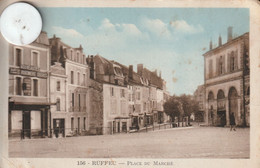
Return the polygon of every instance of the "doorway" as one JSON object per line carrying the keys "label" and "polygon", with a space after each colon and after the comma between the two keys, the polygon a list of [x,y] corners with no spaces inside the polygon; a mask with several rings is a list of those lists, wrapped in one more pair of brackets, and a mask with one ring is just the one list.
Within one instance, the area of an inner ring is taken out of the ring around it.
{"label": "doorway", "polygon": [[65,135],[65,130],[63,129],[65,129],[64,125],[65,125],[64,119],[54,119],[53,122],[54,136],[55,134],[56,138],[58,138],[60,134],[61,135],[64,137]]}
{"label": "doorway", "polygon": [[118,122],[118,127],[117,125],[118,131],[119,134],[120,132],[120,122]]}
{"label": "doorway", "polygon": [[30,111],[23,111],[23,127],[24,137],[31,137],[31,118]]}
{"label": "doorway", "polygon": [[226,124],[226,111],[219,111],[217,112],[218,122],[218,126],[224,127]]}
{"label": "doorway", "polygon": [[230,117],[232,112],[233,114],[234,112],[235,118],[236,121],[236,116],[238,112],[238,104],[237,100],[238,96],[236,89],[233,87],[231,88],[230,88],[228,97],[229,99],[229,115]]}

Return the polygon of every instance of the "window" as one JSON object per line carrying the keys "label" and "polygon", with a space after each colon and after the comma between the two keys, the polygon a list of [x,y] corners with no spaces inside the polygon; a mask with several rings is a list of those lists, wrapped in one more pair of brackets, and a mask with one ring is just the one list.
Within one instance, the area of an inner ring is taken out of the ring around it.
{"label": "window", "polygon": [[114,89],[115,88],[111,87],[111,96],[114,96]]}
{"label": "window", "polygon": [[77,53],[77,56],[76,61],[79,62],[79,53]]}
{"label": "window", "polygon": [[74,84],[74,73],[75,72],[71,71],[71,84]]}
{"label": "window", "polygon": [[57,86],[57,91],[60,91],[60,81],[57,81],[57,85],[56,88]]}
{"label": "window", "polygon": [[81,101],[80,97],[81,97],[79,93],[78,96],[78,102],[79,112],[80,110],[81,105]]}
{"label": "window", "polygon": [[37,79],[33,79],[33,96],[38,96],[38,80]]}
{"label": "window", "polygon": [[77,82],[79,86],[80,84],[80,73],[78,71],[78,82]]}
{"label": "window", "polygon": [[131,96],[133,95],[129,93],[128,97],[129,95],[129,101],[131,101]]}
{"label": "window", "polygon": [[209,60],[209,78],[212,78],[213,76],[213,60]]}
{"label": "window", "polygon": [[141,96],[140,92],[137,92],[137,100],[140,100]]}
{"label": "window", "polygon": [[36,67],[38,67],[38,53],[36,52],[32,52],[32,65]]}
{"label": "window", "polygon": [[235,70],[235,59],[233,51],[231,54],[230,63],[230,70],[231,72]]}
{"label": "window", "polygon": [[223,74],[223,57],[221,56],[219,60],[219,75]]}
{"label": "window", "polygon": [[143,107],[143,111],[146,111],[146,102],[144,102]]}
{"label": "window", "polygon": [[21,61],[22,57],[21,59],[22,55],[20,54],[22,54],[22,50],[17,48],[16,47],[15,53],[16,51],[15,56],[16,65],[15,63],[16,66],[21,66],[21,65],[22,59]]}
{"label": "window", "polygon": [[78,117],[78,130],[80,130],[80,117]]}
{"label": "window", "polygon": [[21,78],[20,77],[16,77],[16,95],[21,95],[22,93],[22,89]]}
{"label": "window", "polygon": [[83,122],[84,126],[85,127],[83,127],[85,131],[86,129],[86,117],[84,117],[84,124]]}
{"label": "window", "polygon": [[86,77],[85,73],[84,75],[83,73],[83,81],[82,85],[85,86],[86,84],[85,85],[86,80],[85,76]]}
{"label": "window", "polygon": [[71,121],[71,131],[75,130],[74,129],[74,118],[72,116]]}
{"label": "window", "polygon": [[59,111],[60,111],[60,98],[57,98],[56,103],[56,110]]}
{"label": "window", "polygon": [[121,89],[121,98],[124,97],[125,97],[125,90],[123,89]]}
{"label": "window", "polygon": [[71,49],[70,53],[71,51],[71,60],[73,60],[73,51]]}
{"label": "window", "polygon": [[74,93],[72,93],[71,96],[72,100],[71,98],[72,102],[72,107],[74,107]]}

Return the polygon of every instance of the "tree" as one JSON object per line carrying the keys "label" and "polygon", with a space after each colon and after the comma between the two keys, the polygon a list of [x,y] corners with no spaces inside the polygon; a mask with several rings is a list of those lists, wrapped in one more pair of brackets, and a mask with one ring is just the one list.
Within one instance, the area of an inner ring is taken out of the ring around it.
{"label": "tree", "polygon": [[191,95],[182,94],[184,95],[179,96],[178,99],[182,104],[183,110],[182,121],[183,122],[184,117],[188,117],[188,123],[190,126],[190,117],[192,113],[194,113],[198,112],[199,108],[198,102],[196,100],[195,101]]}
{"label": "tree", "polygon": [[181,116],[182,110],[182,105],[178,99],[176,98],[178,97],[172,96],[168,101],[167,99],[167,103],[166,101],[163,106],[164,108],[165,113],[169,116],[170,116],[172,122],[174,122],[176,116],[177,117],[179,118],[180,114]]}

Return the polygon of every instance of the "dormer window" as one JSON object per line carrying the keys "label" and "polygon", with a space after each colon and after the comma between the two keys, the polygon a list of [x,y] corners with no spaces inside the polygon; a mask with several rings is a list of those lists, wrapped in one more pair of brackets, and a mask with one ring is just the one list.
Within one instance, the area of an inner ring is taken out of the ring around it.
{"label": "dormer window", "polygon": [[123,74],[120,68],[118,67],[114,67],[114,69],[115,75],[120,76],[121,76],[122,78]]}

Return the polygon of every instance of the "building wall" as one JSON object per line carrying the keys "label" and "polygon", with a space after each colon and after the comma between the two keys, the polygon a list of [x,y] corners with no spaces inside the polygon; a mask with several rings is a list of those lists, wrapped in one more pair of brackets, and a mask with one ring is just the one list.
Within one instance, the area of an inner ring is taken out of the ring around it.
{"label": "building wall", "polygon": [[90,90],[89,88],[88,101],[87,99],[89,110],[89,114],[88,118],[89,128],[90,134],[102,134],[103,120],[103,100],[104,102],[103,95],[103,87],[101,83],[95,81],[90,79],[89,82]]}
{"label": "building wall", "polygon": [[[103,111],[104,111],[103,118],[104,119],[103,124],[104,128],[103,129],[103,134],[109,134],[113,133],[112,125],[113,121],[116,122],[121,122],[120,126],[122,126],[122,122],[127,122],[127,129],[128,129],[130,124],[130,120],[128,119],[122,119],[125,118],[129,118],[128,107],[128,91],[127,87],[123,87],[115,85],[107,84],[103,84],[103,97],[104,102]],[[123,118],[117,120],[114,118],[118,118],[116,117]],[[124,92],[124,96],[122,95],[122,91]],[[120,133],[122,129],[123,128],[120,128]],[[117,126],[115,130],[118,130]]]}
{"label": "building wall", "polygon": [[[237,38],[233,39],[227,43],[220,46],[216,48],[211,50],[204,54],[205,64],[205,109],[206,113],[205,120],[209,125],[216,125],[221,122],[228,126],[230,123],[229,118],[231,112],[234,112],[237,125],[244,125],[244,121],[246,117],[246,124],[249,125],[247,118],[249,118],[249,109],[247,113],[245,118],[244,106],[244,102],[247,96],[244,94],[249,86],[249,81],[244,80],[246,71],[245,70],[245,64],[244,60],[248,51],[247,43],[248,39],[248,34],[245,34]],[[234,88],[237,94],[231,101],[229,94]],[[224,94],[224,98],[217,98],[218,93],[220,93],[221,89]],[[213,93],[214,98],[210,100],[210,93]],[[224,116],[225,120],[221,119],[220,113]]]}
{"label": "building wall", "polygon": [[[29,126],[25,129],[30,129],[32,132],[36,130],[38,131],[42,130],[46,131],[46,136],[48,131],[49,125],[48,111],[49,95],[49,43],[42,43],[42,40],[37,40],[29,45],[23,46],[9,45],[9,129],[10,133],[18,131],[20,133],[22,126],[24,122],[23,118],[24,112],[29,113],[26,117],[26,119],[31,122],[25,125]],[[39,36],[47,39],[47,34],[42,32]],[[47,123],[47,125],[41,125],[42,122]],[[37,83],[33,84],[35,80]],[[16,104],[15,106],[12,104]]]}
{"label": "building wall", "polygon": [[[51,129],[55,129],[58,127],[65,130],[61,130],[60,133],[64,133],[64,137],[65,136],[69,133],[69,124],[68,126],[69,121],[67,117],[66,104],[66,87],[67,77],[65,74],[65,70],[61,65],[61,64],[56,62],[56,64],[55,65],[51,67],[50,84],[50,99],[52,103],[57,103],[56,105],[52,105],[50,111],[51,109]],[[56,121],[58,120],[61,122],[63,122],[61,120],[65,121],[64,122],[64,128],[61,128],[61,123],[59,124],[55,123],[55,119]],[[52,131],[53,135],[51,136],[54,136],[55,132],[54,130]],[[58,87],[58,83],[59,81],[59,85]],[[59,98],[59,103],[58,101]]]}
{"label": "building wall", "polygon": [[[66,60],[65,63],[65,68],[66,74],[68,77],[66,90],[67,94],[66,103],[67,104],[68,118],[70,120],[68,123],[69,128],[74,131],[79,129],[80,131],[84,131],[84,123],[86,129],[88,128],[88,122],[87,124],[88,119],[87,112],[89,111],[89,107],[87,107],[88,87],[89,74],[89,70],[87,65],[77,63],[70,60]],[[83,74],[85,74],[85,82],[83,79]],[[71,75],[71,71],[74,71],[73,76]],[[71,80],[71,79],[73,78],[73,84]],[[74,94],[74,98],[72,98],[73,93]],[[78,77],[78,73],[80,77],[79,79]],[[73,119],[73,124],[72,121],[72,117]],[[85,122],[84,122],[84,118],[85,118]]]}

